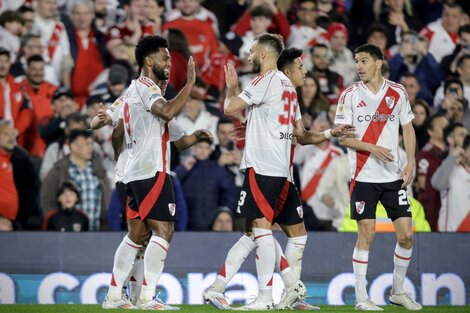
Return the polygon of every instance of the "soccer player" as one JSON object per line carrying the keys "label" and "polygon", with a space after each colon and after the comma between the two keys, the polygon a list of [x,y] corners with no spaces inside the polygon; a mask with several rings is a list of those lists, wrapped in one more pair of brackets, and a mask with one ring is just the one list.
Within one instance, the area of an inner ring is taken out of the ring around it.
{"label": "soccer player", "polygon": [[190,58],[188,64],[187,83],[174,99],[167,101],[162,97],[162,92],[155,82],[168,79],[171,63],[166,40],[158,36],[148,36],[140,40],[136,50],[136,59],[141,71],[140,77],[132,82],[126,93],[122,109],[126,147],[128,151],[128,159],[125,165],[123,182],[126,183],[126,190],[128,197],[128,205],[134,216],[129,217],[130,231],[116,251],[112,279],[108,294],[103,304],[103,308],[133,308],[132,303],[122,295],[122,287],[131,270],[138,251],[144,242],[149,228],[152,234],[144,255],[144,277],[138,307],[148,309],[176,309],[161,302],[155,295],[156,287],[162,271],[173,232],[175,215],[175,205],[172,182],[168,174],[170,127],[169,123],[183,108],[195,80],[194,61]]}
{"label": "soccer player", "polygon": [[[276,211],[274,221],[279,223],[281,227],[289,238],[286,249],[285,257],[276,239],[273,238],[276,249],[276,271],[279,271],[286,287],[292,283],[287,272],[292,270],[294,275],[294,282],[300,280],[303,253],[307,238],[307,233],[304,226],[302,206],[298,191],[292,181],[292,174],[291,172],[284,186],[281,198]],[[229,252],[220,272],[216,280],[204,294],[205,301],[220,309],[229,309],[228,303],[225,299],[224,293],[227,285],[239,269],[241,265],[252,250],[256,247],[251,234],[247,233],[241,237]],[[301,60],[302,51],[300,49],[290,48],[282,51],[277,61],[277,68],[283,72],[289,79],[295,88],[302,86],[304,84],[306,71]],[[306,303],[301,299],[297,299],[294,304],[286,302],[289,297],[283,297],[278,305],[276,305],[276,309],[285,309],[290,307],[301,310],[313,310],[320,309]],[[327,140],[322,134],[318,134],[322,139]],[[245,134],[240,134],[242,138]]]}
{"label": "soccer player", "polygon": [[[256,247],[256,260],[259,288],[258,299],[238,309],[245,310],[264,310],[273,308],[272,291],[272,278],[276,261],[276,253],[280,250],[273,239],[271,228],[275,215],[279,195],[282,191],[290,174],[291,147],[293,134],[311,141],[332,137],[331,129],[323,134],[312,134],[303,128],[297,102],[295,88],[287,77],[282,72],[278,71],[276,62],[283,48],[282,39],[279,35],[263,34],[254,42],[250,52],[249,60],[253,65],[253,72],[261,74],[237,97],[238,79],[235,69],[230,64],[226,69],[227,95],[225,101],[225,114],[235,116],[247,108],[246,144],[241,164],[241,168],[246,174],[240,197],[237,213],[247,218],[246,235],[231,249],[219,276],[219,280],[210,291],[214,291],[211,303],[223,309],[229,308],[222,293],[227,282],[226,277],[231,278],[238,269],[230,262],[231,258],[241,258]],[[305,298],[306,290],[302,282],[294,279],[294,283],[287,285],[285,302],[290,305],[297,300]],[[205,296],[207,302],[210,295],[209,291]],[[255,240],[249,239],[252,232]]]}
{"label": "soccer player", "polygon": [[[336,113],[335,124],[353,124],[356,128],[357,138],[340,138],[341,145],[347,146],[352,179],[350,185],[351,201],[351,217],[358,222],[358,238],[353,254],[352,260],[355,278],[356,310],[381,311],[383,310],[370,300],[366,288],[366,277],[369,251],[375,236],[375,214],[378,201],[382,203],[393,222],[398,241],[394,253],[393,285],[389,298],[391,303],[404,306],[407,310],[421,310],[421,305],[414,301],[409,294],[405,293],[403,287],[406,274],[412,255],[412,228],[411,209],[405,187],[412,181],[416,139],[411,121],[414,117],[404,86],[385,79],[380,73],[384,58],[383,52],[376,45],[366,44],[355,49],[355,60],[360,81],[349,87],[341,94]],[[407,156],[407,163],[402,171],[398,153],[399,127],[401,124]]]}

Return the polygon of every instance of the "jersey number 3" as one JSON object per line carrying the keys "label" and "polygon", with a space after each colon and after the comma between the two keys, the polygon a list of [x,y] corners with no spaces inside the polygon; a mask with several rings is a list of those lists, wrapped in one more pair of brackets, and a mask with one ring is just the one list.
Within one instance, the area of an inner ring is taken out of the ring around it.
{"label": "jersey number 3", "polygon": [[281,100],[284,108],[284,112],[283,113],[279,115],[279,123],[282,125],[288,125],[290,122],[293,126],[295,122],[295,118],[297,107],[297,99],[296,92],[294,91],[287,91],[287,90],[283,92]]}
{"label": "jersey number 3", "polygon": [[131,137],[130,119],[130,115],[128,102],[127,101],[124,105],[123,112],[124,122],[126,131],[130,139]]}

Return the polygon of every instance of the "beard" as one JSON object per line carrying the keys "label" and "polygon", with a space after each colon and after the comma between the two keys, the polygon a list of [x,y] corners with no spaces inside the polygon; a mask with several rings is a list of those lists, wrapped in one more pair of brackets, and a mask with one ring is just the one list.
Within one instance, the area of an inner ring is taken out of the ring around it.
{"label": "beard", "polygon": [[261,65],[259,59],[253,59],[252,64],[252,72],[255,74],[259,74],[261,70]]}
{"label": "beard", "polygon": [[158,80],[168,80],[169,76],[169,71],[164,71],[166,70],[155,65],[152,69],[153,73],[154,73]]}
{"label": "beard", "polygon": [[102,11],[100,12],[95,12],[95,17],[99,19],[103,19],[106,18],[107,14],[107,12],[106,11]]}

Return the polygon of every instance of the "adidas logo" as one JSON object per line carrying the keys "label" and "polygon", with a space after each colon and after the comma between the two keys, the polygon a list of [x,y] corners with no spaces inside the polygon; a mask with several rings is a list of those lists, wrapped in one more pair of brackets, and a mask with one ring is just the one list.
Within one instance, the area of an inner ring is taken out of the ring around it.
{"label": "adidas logo", "polygon": [[356,107],[358,108],[363,107],[367,107],[367,105],[362,99],[360,102]]}

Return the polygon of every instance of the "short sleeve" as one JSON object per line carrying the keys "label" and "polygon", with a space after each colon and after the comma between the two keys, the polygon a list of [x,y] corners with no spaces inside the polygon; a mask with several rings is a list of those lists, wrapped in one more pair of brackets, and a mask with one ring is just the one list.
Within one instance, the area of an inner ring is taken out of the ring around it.
{"label": "short sleeve", "polygon": [[351,90],[345,89],[347,90],[343,91],[339,98],[339,99],[336,112],[334,124],[340,125],[341,124],[352,124],[353,117],[352,114],[352,107],[351,94],[352,94]]}
{"label": "short sleeve", "polygon": [[118,116],[118,119],[124,119],[124,105],[120,105],[122,106],[119,108]]}
{"label": "short sleeve", "polygon": [[256,105],[262,103],[267,91],[267,86],[269,83],[270,77],[262,76],[258,76],[240,93],[239,97],[243,100],[249,105]]}
{"label": "short sleeve", "polygon": [[153,103],[159,99],[164,99],[161,91],[159,87],[151,80],[145,77],[142,77],[137,80],[137,90],[142,101],[143,107],[144,105],[145,110],[150,111]]}
{"label": "short sleeve", "polygon": [[414,115],[406,91],[404,91],[404,95],[401,97],[400,102],[400,108],[399,117],[400,123],[401,125],[405,125],[412,121],[414,119]]}
{"label": "short sleeve", "polygon": [[300,110],[299,104],[298,101],[295,109],[295,121],[297,121],[303,118],[302,117]]}
{"label": "short sleeve", "polygon": [[111,117],[113,124],[115,124],[119,118],[119,112],[120,112],[124,102],[124,96],[120,96],[111,106],[110,105],[106,111],[107,114]]}
{"label": "short sleeve", "polygon": [[184,130],[183,129],[176,119],[173,119],[169,121],[169,126],[168,124],[169,129],[170,139],[171,142],[177,141],[182,138],[185,134]]}

